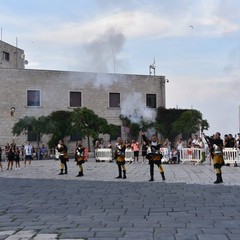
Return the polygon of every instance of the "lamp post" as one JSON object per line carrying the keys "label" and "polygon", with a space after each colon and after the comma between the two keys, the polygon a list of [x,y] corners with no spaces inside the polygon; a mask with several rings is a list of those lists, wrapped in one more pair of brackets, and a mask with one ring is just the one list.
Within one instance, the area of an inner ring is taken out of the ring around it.
{"label": "lamp post", "polygon": [[10,112],[10,114],[13,118],[15,111],[15,107],[11,107]]}

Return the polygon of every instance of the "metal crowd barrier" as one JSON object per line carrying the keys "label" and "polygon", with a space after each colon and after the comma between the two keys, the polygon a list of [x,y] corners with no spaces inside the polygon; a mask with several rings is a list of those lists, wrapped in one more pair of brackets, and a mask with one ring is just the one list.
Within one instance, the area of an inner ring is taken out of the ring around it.
{"label": "metal crowd barrier", "polygon": [[238,164],[239,166],[240,162],[240,149],[234,148],[224,148],[223,151],[223,157],[226,165],[227,164]]}
{"label": "metal crowd barrier", "polygon": [[194,148],[183,148],[180,152],[180,160],[182,163],[187,162],[193,162],[200,163],[202,161],[203,151],[202,149]]}
{"label": "metal crowd barrier", "polygon": [[96,149],[95,152],[95,157],[96,161],[113,161],[113,154],[112,149],[108,148],[103,148],[101,149]]}
{"label": "metal crowd barrier", "polygon": [[[102,148],[104,149],[96,149],[95,152],[95,157],[96,161],[113,161],[113,154],[112,149]],[[130,149],[126,149],[125,154],[125,161],[128,162],[132,162],[134,159],[134,154],[132,150]]]}
{"label": "metal crowd barrier", "polygon": [[167,163],[169,160],[170,156],[169,149],[167,148],[160,148],[160,151],[163,157],[162,160],[163,163]]}
{"label": "metal crowd barrier", "polygon": [[126,149],[125,152],[125,162],[133,162],[134,158],[134,153],[132,149]]}

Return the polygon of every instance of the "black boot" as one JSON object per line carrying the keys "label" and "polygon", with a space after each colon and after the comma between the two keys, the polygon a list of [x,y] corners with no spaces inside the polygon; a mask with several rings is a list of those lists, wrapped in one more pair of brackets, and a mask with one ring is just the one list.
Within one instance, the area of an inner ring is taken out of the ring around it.
{"label": "black boot", "polygon": [[119,175],[115,178],[118,179],[122,178],[122,174],[121,167],[119,164],[118,167]]}
{"label": "black boot", "polygon": [[151,179],[150,177],[149,181],[154,181],[154,179],[151,175]]}
{"label": "black boot", "polygon": [[149,161],[150,167],[150,177],[149,181],[154,181],[154,165],[152,161]]}
{"label": "black boot", "polygon": [[63,175],[63,169],[61,169],[60,173],[57,175]]}
{"label": "black boot", "polygon": [[126,170],[123,170],[123,179],[124,179],[128,178],[126,176]]}
{"label": "black boot", "polygon": [[162,180],[165,181],[166,180],[165,177],[164,172],[161,172]]}
{"label": "black boot", "polygon": [[64,174],[68,174],[67,170],[65,170]]}
{"label": "black boot", "polygon": [[220,178],[219,176],[220,179],[221,184],[223,182],[222,175],[220,172]]}
{"label": "black boot", "polygon": [[84,176],[83,173],[84,172],[79,172],[79,174],[75,177],[79,177]]}
{"label": "black boot", "polygon": [[220,174],[216,174],[217,178],[215,182],[214,183],[214,184],[218,184],[222,182],[221,179]]}

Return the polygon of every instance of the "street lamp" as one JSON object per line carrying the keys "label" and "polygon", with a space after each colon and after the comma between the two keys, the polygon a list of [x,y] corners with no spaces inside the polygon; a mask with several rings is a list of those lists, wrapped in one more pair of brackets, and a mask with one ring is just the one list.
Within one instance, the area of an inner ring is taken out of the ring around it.
{"label": "street lamp", "polygon": [[15,107],[11,107],[10,112],[10,114],[13,118],[15,111]]}

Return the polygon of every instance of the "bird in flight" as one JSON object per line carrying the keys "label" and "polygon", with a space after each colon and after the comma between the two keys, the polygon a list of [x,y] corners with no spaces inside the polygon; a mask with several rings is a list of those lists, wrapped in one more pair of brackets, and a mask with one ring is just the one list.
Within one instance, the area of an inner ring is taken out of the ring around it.
{"label": "bird in flight", "polygon": [[188,26],[193,29],[194,27],[192,25]]}

